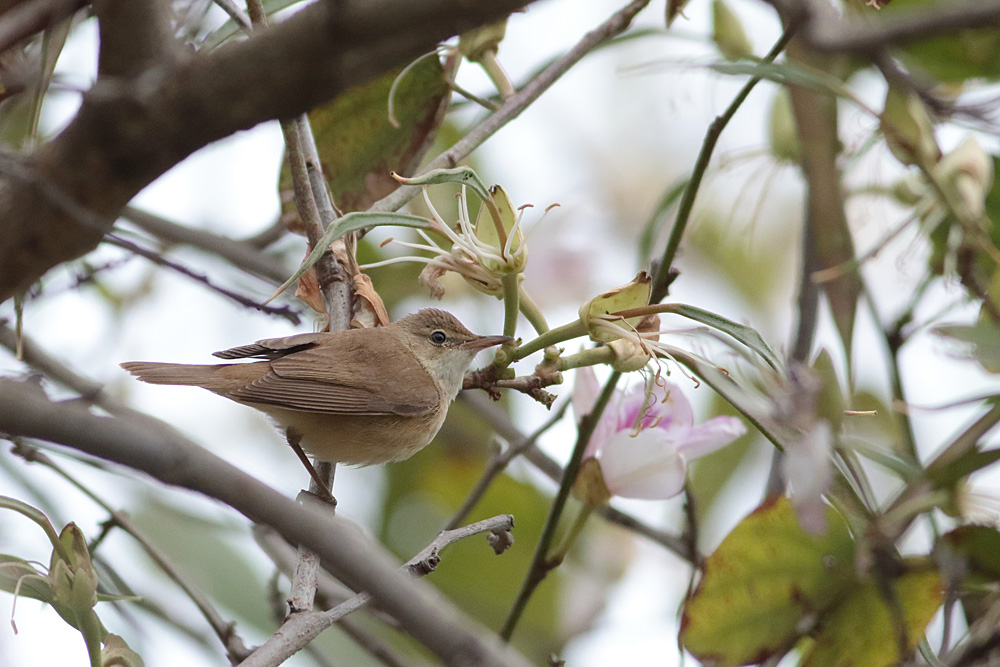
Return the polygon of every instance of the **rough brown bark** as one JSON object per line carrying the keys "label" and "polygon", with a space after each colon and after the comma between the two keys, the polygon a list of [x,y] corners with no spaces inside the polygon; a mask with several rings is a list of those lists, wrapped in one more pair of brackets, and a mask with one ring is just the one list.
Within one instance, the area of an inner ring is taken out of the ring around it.
{"label": "rough brown bark", "polygon": [[[499,0],[487,3],[444,0],[411,4],[408,0],[317,2],[276,26],[241,42],[226,45],[206,55],[186,54],[174,49],[161,50],[162,58],[134,72],[117,64],[86,93],[77,116],[60,135],[21,161],[0,160],[0,294],[0,302],[26,288],[54,266],[82,255],[94,249],[119,212],[137,192],[198,148],[269,119],[292,117],[433,48],[439,41],[477,25],[493,21],[522,6],[528,0]],[[102,38],[127,46],[119,34],[108,35],[102,24]],[[119,64],[124,46],[113,51]],[[129,30],[121,20],[117,31]]]}

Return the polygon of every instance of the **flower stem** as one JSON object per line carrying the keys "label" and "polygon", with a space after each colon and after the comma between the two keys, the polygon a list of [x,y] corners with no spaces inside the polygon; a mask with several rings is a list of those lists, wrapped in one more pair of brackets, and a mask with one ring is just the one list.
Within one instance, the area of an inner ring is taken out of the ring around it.
{"label": "flower stem", "polygon": [[519,309],[520,293],[519,278],[520,274],[513,273],[503,275],[501,282],[503,289],[503,298],[505,310],[503,334],[511,337],[515,337]]}
{"label": "flower stem", "polygon": [[584,452],[600,418],[614,393],[622,373],[614,372],[609,378],[591,411],[580,420],[577,439],[573,452],[564,472],[560,486],[547,519],[527,576],[500,633],[502,640],[509,641],[518,622],[523,613],[532,594],[551,569],[560,564],[551,560],[548,555],[561,515],[582,462]]}
{"label": "flower stem", "polygon": [[535,352],[543,349],[549,346],[588,334],[583,321],[577,320],[570,323],[545,332],[516,350],[513,361],[517,361],[526,357]]}
{"label": "flower stem", "polygon": [[530,297],[521,285],[520,290],[520,301],[519,306],[521,312],[539,335],[546,333],[550,330],[542,312],[534,301]]}
{"label": "flower stem", "polygon": [[564,559],[571,547],[574,545],[593,510],[592,506],[585,504],[581,504],[577,515],[569,529],[547,559],[549,563],[561,563]]}
{"label": "flower stem", "polygon": [[558,371],[564,371],[587,366],[591,366],[601,364],[611,364],[614,360],[614,351],[609,347],[604,346],[585,350],[565,357],[561,357],[558,361]]}

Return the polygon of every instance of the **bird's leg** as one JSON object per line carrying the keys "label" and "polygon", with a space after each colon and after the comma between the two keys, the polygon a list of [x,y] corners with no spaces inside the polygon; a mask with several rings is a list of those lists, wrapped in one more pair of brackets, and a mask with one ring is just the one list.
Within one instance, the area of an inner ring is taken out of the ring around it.
{"label": "bird's leg", "polygon": [[303,450],[300,446],[302,435],[292,428],[286,429],[286,439],[289,445],[298,457],[310,475],[316,487],[315,495],[324,501],[336,507],[337,502],[326,482],[316,469]]}

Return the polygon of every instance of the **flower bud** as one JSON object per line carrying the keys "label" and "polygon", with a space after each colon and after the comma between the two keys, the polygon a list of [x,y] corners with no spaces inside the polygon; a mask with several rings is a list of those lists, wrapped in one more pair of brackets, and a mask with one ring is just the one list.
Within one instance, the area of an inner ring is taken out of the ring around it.
{"label": "flower bud", "polygon": [[507,25],[507,19],[498,22],[473,29],[462,34],[459,38],[458,50],[468,60],[472,62],[479,62],[488,51],[496,55],[499,49],[499,43],[504,39]]}
{"label": "flower bud", "polygon": [[[615,358],[611,365],[615,371],[625,373],[639,370],[646,366],[652,358],[652,349],[647,345],[642,345],[630,339],[620,338],[607,344],[614,351]],[[659,339],[658,335],[651,335],[659,332],[660,320],[659,315],[653,314],[643,318],[636,327],[636,331],[641,334],[650,334],[647,340],[654,341]]]}
{"label": "flower bud", "polygon": [[579,311],[579,316],[593,341],[609,343],[620,338],[626,331],[633,332],[642,320],[642,316],[625,319],[616,319],[610,314],[648,305],[651,292],[651,277],[644,271],[640,271],[630,283],[602,293],[582,305]]}
{"label": "flower bud", "polygon": [[748,38],[738,17],[723,0],[713,0],[713,39],[725,59],[734,60],[753,56],[752,44]]}
{"label": "flower bud", "polygon": [[993,183],[993,161],[974,138],[968,137],[955,149],[942,157],[934,168],[933,173],[943,188],[950,188],[964,209],[960,214],[975,220],[982,218],[985,212],[985,198]]}
{"label": "flower bud", "polygon": [[787,88],[781,86],[774,98],[771,109],[769,127],[769,142],[772,155],[779,161],[797,163],[800,158],[801,148],[798,137],[791,102],[791,98]]}
{"label": "flower bud", "polygon": [[888,146],[895,157],[904,164],[909,165],[927,166],[936,164],[941,154],[935,139],[932,122],[923,103],[916,94],[890,85],[886,98],[883,111],[880,117],[881,127]]}
{"label": "flower bud", "polygon": [[523,272],[527,261],[527,252],[523,242],[524,238],[518,220],[518,212],[504,189],[498,185],[493,185],[489,190],[491,201],[503,232],[502,236],[490,204],[484,203],[480,207],[475,226],[475,235],[483,243],[499,250],[499,258],[484,256],[481,263],[486,270],[497,275]]}
{"label": "flower bud", "polygon": [[596,458],[591,457],[583,461],[575,481],[572,487],[572,492],[575,497],[590,508],[597,508],[608,504],[612,495],[606,486],[599,462]]}

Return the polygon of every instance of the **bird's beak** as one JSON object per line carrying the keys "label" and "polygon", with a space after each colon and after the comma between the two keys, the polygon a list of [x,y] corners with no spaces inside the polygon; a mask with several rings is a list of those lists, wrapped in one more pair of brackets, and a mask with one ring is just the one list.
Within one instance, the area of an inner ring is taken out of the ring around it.
{"label": "bird's beak", "polygon": [[481,350],[508,342],[514,339],[508,336],[499,336],[481,336],[475,339],[461,343],[460,347],[469,350]]}

